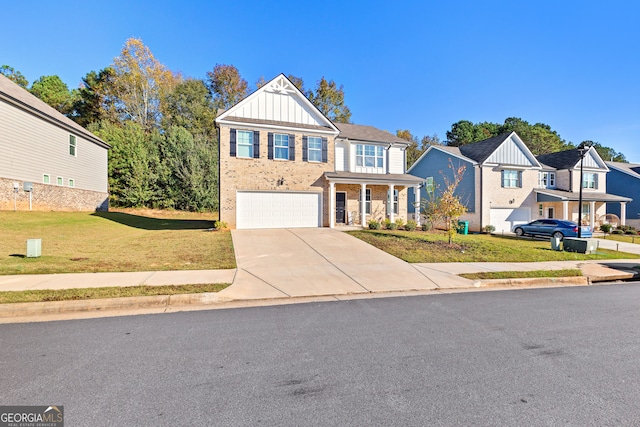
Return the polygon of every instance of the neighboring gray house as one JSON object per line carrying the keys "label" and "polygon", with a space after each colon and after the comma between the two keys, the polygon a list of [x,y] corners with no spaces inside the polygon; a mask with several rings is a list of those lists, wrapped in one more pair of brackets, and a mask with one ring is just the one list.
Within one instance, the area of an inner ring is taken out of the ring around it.
{"label": "neighboring gray house", "polygon": [[109,145],[4,76],[0,74],[0,153],[0,210],[51,210],[84,211],[108,209],[108,171],[107,160]]}
{"label": "neighboring gray house", "polygon": [[[578,222],[580,179],[580,156],[577,149],[535,157],[516,133],[512,132],[458,147],[430,146],[407,172],[424,179],[420,198],[426,198],[445,187],[445,177],[451,180],[452,170],[460,166],[465,166],[464,176],[456,192],[469,211],[460,219],[469,221],[469,229],[479,231],[488,225],[494,226],[497,232],[510,232],[516,224],[524,223],[540,218],[560,218]],[[606,208],[609,204],[625,205],[631,199],[606,193],[608,168],[592,147],[585,155],[583,165],[583,222],[597,228],[605,220]],[[414,212],[414,199],[409,192],[409,212]]]}
{"label": "neighboring gray house", "polygon": [[606,162],[609,169],[607,176],[607,188],[616,193],[632,199],[626,206],[621,204],[607,204],[607,213],[616,215],[628,224],[640,229],[640,164],[635,164],[615,162]]}

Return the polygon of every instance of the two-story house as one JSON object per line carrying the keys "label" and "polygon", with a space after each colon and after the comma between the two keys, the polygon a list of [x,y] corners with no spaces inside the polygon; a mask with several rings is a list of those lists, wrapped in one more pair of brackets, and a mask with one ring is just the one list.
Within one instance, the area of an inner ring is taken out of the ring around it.
{"label": "two-story house", "polygon": [[624,220],[626,225],[630,225],[640,229],[640,164],[613,162],[606,162],[609,169],[607,176],[607,188],[615,193],[633,199],[628,205],[622,204],[607,204],[607,214],[612,214],[618,216],[622,225]]}
{"label": "two-story house", "polygon": [[[470,230],[479,231],[491,224],[497,232],[511,232],[515,224],[521,224],[540,218],[557,218],[578,221],[580,193],[580,155],[577,149],[535,157],[515,132],[511,132],[460,147],[430,146],[408,171],[424,180],[420,195],[422,199],[436,196],[445,187],[445,178],[451,180],[453,171],[461,166],[465,169],[456,194],[469,210],[460,219],[469,221]],[[626,203],[631,199],[606,193],[606,174],[609,169],[592,147],[585,154],[582,162],[583,170],[582,221],[594,227],[603,221],[607,203]],[[409,214],[416,214],[413,208],[415,200],[409,194]]]}
{"label": "two-story house", "polygon": [[366,224],[368,219],[407,217],[406,205],[408,188],[419,186],[421,179],[405,174],[405,150],[408,143],[388,133],[369,126],[333,123],[316,108],[293,83],[282,74],[267,83],[243,100],[220,114],[216,120],[219,136],[220,219],[233,228],[274,228],[335,226],[339,224]]}
{"label": "two-story house", "polygon": [[0,74],[0,159],[0,210],[108,210],[108,171],[107,158],[109,145],[88,131],[4,76]]}

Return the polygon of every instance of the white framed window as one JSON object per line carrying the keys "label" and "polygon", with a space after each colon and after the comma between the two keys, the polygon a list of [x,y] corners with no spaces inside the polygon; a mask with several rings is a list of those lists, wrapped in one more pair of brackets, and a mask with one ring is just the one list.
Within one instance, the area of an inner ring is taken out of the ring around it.
{"label": "white framed window", "polygon": [[253,132],[244,130],[237,130],[236,134],[237,148],[237,157],[253,158]]}
{"label": "white framed window", "polygon": [[586,188],[593,189],[597,188],[596,185],[596,174],[594,173],[583,173],[583,175],[582,188]]}
{"label": "white framed window", "polygon": [[69,135],[69,154],[74,157],[77,156],[77,144],[76,137],[73,135]]}
{"label": "white framed window", "polygon": [[308,162],[322,162],[322,139],[319,137],[314,137],[308,136]]}
{"label": "white framed window", "polygon": [[356,144],[356,166],[360,167],[375,168],[384,168],[384,147],[372,145]]}
{"label": "white framed window", "polygon": [[429,196],[433,196],[435,189],[434,178],[432,177],[427,177],[425,180],[425,189],[426,191]]}
{"label": "white framed window", "polygon": [[583,216],[588,215],[590,215],[590,203],[583,203],[582,208],[582,212]]}
{"label": "white framed window", "polygon": [[43,177],[43,183],[45,184],[49,184],[51,183],[50,179],[50,175],[48,174],[44,174]]}
{"label": "white framed window", "polygon": [[398,213],[398,205],[399,191],[398,189],[394,189],[393,197],[393,201],[390,200],[389,195],[389,189],[387,192],[387,199],[392,206],[393,210],[393,212],[396,216]]}
{"label": "white framed window", "polygon": [[274,134],[274,159],[289,160],[289,135],[285,134]]}
{"label": "white framed window", "polygon": [[58,186],[63,186],[63,177],[58,176],[57,178],[57,182],[56,182]]}
{"label": "white framed window", "polygon": [[[371,189],[366,189],[365,198],[365,213],[367,214],[371,214]],[[359,198],[360,204],[361,206],[362,194],[362,190],[360,189]],[[361,211],[361,207],[360,205],[360,209]]]}
{"label": "white framed window", "polygon": [[75,186],[75,180],[70,178],[68,181],[68,186],[72,188],[76,187]]}
{"label": "white framed window", "polygon": [[539,187],[542,188],[555,188],[555,173],[553,172],[539,172]]}
{"label": "white framed window", "polygon": [[519,171],[515,170],[502,170],[502,187],[507,188],[516,188],[520,187],[520,175]]}

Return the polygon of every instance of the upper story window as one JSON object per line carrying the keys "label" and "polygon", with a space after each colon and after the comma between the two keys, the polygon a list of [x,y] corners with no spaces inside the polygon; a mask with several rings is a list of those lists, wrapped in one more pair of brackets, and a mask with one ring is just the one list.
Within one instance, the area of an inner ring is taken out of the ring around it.
{"label": "upper story window", "polygon": [[514,170],[502,170],[502,187],[507,188],[516,188],[521,187],[521,175],[520,171]]}
{"label": "upper story window", "polygon": [[361,167],[380,168],[384,168],[384,148],[380,146],[357,144],[356,147],[356,166]]}
{"label": "upper story window", "polygon": [[75,180],[70,178],[68,181],[69,187],[74,188],[75,186]]}
{"label": "upper story window", "polygon": [[597,178],[595,173],[583,173],[583,175],[582,188],[597,189]]}
{"label": "upper story window", "polygon": [[62,186],[63,184],[63,177],[59,177],[58,175],[56,182],[58,186]]}
{"label": "upper story window", "polygon": [[77,144],[76,137],[73,135],[69,135],[69,153],[70,155],[75,157],[77,152]]}
{"label": "upper story window", "polygon": [[275,134],[274,137],[275,157],[276,159],[289,160],[289,136],[284,134]]}
{"label": "upper story window", "polygon": [[432,177],[427,177],[425,180],[425,190],[429,196],[433,196],[433,195],[435,191],[435,187],[434,178]]}
{"label": "upper story window", "polygon": [[43,183],[46,184],[50,184],[50,176],[51,175],[45,174],[43,176]]}
{"label": "upper story window", "polygon": [[539,172],[539,187],[542,188],[555,188],[555,173],[553,172]]}
{"label": "upper story window", "polygon": [[322,139],[319,137],[308,137],[308,161],[313,162],[322,162]]}
{"label": "upper story window", "polygon": [[236,135],[237,139],[237,157],[254,158],[253,145],[253,132],[244,130],[238,130]]}

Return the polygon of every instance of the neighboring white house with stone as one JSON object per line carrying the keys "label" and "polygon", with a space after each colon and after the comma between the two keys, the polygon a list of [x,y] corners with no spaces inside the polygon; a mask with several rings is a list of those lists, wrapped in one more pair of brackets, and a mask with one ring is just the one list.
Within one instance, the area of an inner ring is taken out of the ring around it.
{"label": "neighboring white house with stone", "polygon": [[406,201],[408,189],[419,186],[421,179],[405,174],[405,151],[407,142],[387,132],[368,126],[333,123],[316,108],[284,75],[280,74],[243,100],[218,116],[216,122],[219,132],[219,147],[220,219],[233,228],[333,227],[342,224],[355,224],[366,225],[369,219],[398,218],[407,219]]}
{"label": "neighboring white house with stone", "polygon": [[108,144],[39,99],[4,76],[0,74],[0,210],[51,210],[74,211],[108,210]]}

